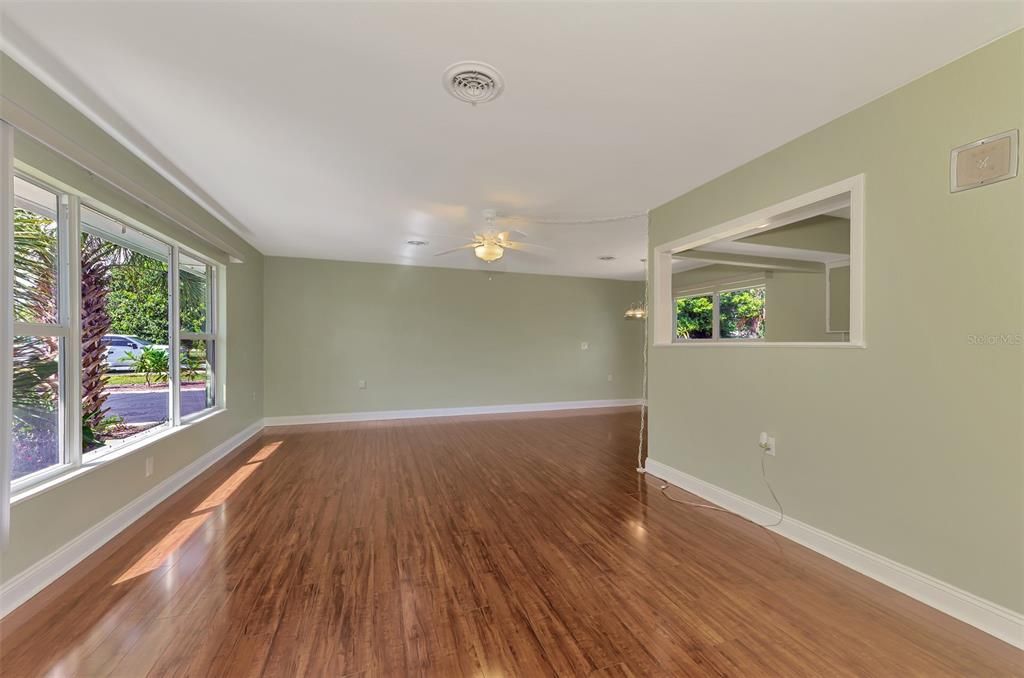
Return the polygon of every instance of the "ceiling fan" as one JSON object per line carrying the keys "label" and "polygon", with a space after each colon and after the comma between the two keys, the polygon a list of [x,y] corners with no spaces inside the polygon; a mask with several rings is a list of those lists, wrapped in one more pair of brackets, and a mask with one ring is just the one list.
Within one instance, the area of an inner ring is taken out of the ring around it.
{"label": "ceiling fan", "polygon": [[494,227],[497,215],[495,210],[484,210],[483,214],[487,227],[485,231],[475,234],[470,242],[455,248],[436,253],[435,256],[442,256],[466,249],[472,249],[476,257],[487,263],[492,263],[501,259],[504,255],[506,250],[519,251],[526,251],[537,246],[524,243],[513,240],[514,237],[525,238],[525,234],[519,231],[496,231]]}

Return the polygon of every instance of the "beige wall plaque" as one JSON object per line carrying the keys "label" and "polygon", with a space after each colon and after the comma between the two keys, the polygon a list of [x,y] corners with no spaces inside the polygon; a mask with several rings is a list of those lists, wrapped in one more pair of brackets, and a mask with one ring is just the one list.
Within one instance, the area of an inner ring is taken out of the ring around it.
{"label": "beige wall plaque", "polygon": [[1018,171],[1018,149],[1019,129],[1006,132],[988,137],[954,149],[951,153],[950,178],[950,191],[955,192],[990,184],[1015,177]]}

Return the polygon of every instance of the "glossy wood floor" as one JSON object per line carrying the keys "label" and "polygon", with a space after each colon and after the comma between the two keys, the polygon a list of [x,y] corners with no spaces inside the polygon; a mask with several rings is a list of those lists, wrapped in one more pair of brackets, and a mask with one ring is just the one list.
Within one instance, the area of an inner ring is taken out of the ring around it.
{"label": "glossy wood floor", "polygon": [[3,676],[500,676],[1000,676],[1020,673],[1023,653],[737,518],[671,503],[658,492],[657,481],[634,473],[637,413],[626,409],[584,412],[367,423],[267,430],[260,442],[162,506],[156,519],[3,639]]}

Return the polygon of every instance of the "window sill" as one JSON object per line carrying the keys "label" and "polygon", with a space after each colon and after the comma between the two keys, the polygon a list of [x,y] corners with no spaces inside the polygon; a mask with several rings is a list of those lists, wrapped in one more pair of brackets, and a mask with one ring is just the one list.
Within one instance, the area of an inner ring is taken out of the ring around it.
{"label": "window sill", "polygon": [[29,499],[38,496],[102,467],[108,463],[143,450],[155,443],[172,436],[197,424],[214,418],[228,410],[221,407],[196,414],[190,419],[177,426],[146,436],[139,440],[86,460],[79,466],[54,474],[24,488],[15,488],[11,500],[12,506]]}
{"label": "window sill", "polygon": [[724,341],[704,340],[692,340],[680,342],[655,342],[652,346],[656,348],[675,347],[699,347],[703,348],[716,347],[769,348],[815,348],[838,349],[865,349],[867,344],[848,342],[768,342],[757,340],[728,340]]}

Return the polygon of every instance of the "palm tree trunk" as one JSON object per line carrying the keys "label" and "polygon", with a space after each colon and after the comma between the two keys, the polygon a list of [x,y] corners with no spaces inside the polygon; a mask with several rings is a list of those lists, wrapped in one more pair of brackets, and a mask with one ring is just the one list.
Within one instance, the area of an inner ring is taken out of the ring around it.
{"label": "palm tree trunk", "polygon": [[83,424],[96,428],[108,412],[105,406],[108,394],[105,388],[107,368],[105,360],[106,350],[102,340],[110,329],[111,321],[106,309],[111,261],[109,244],[95,236],[85,234],[82,238],[81,261],[81,295],[82,339],[81,348],[82,370],[82,402]]}

